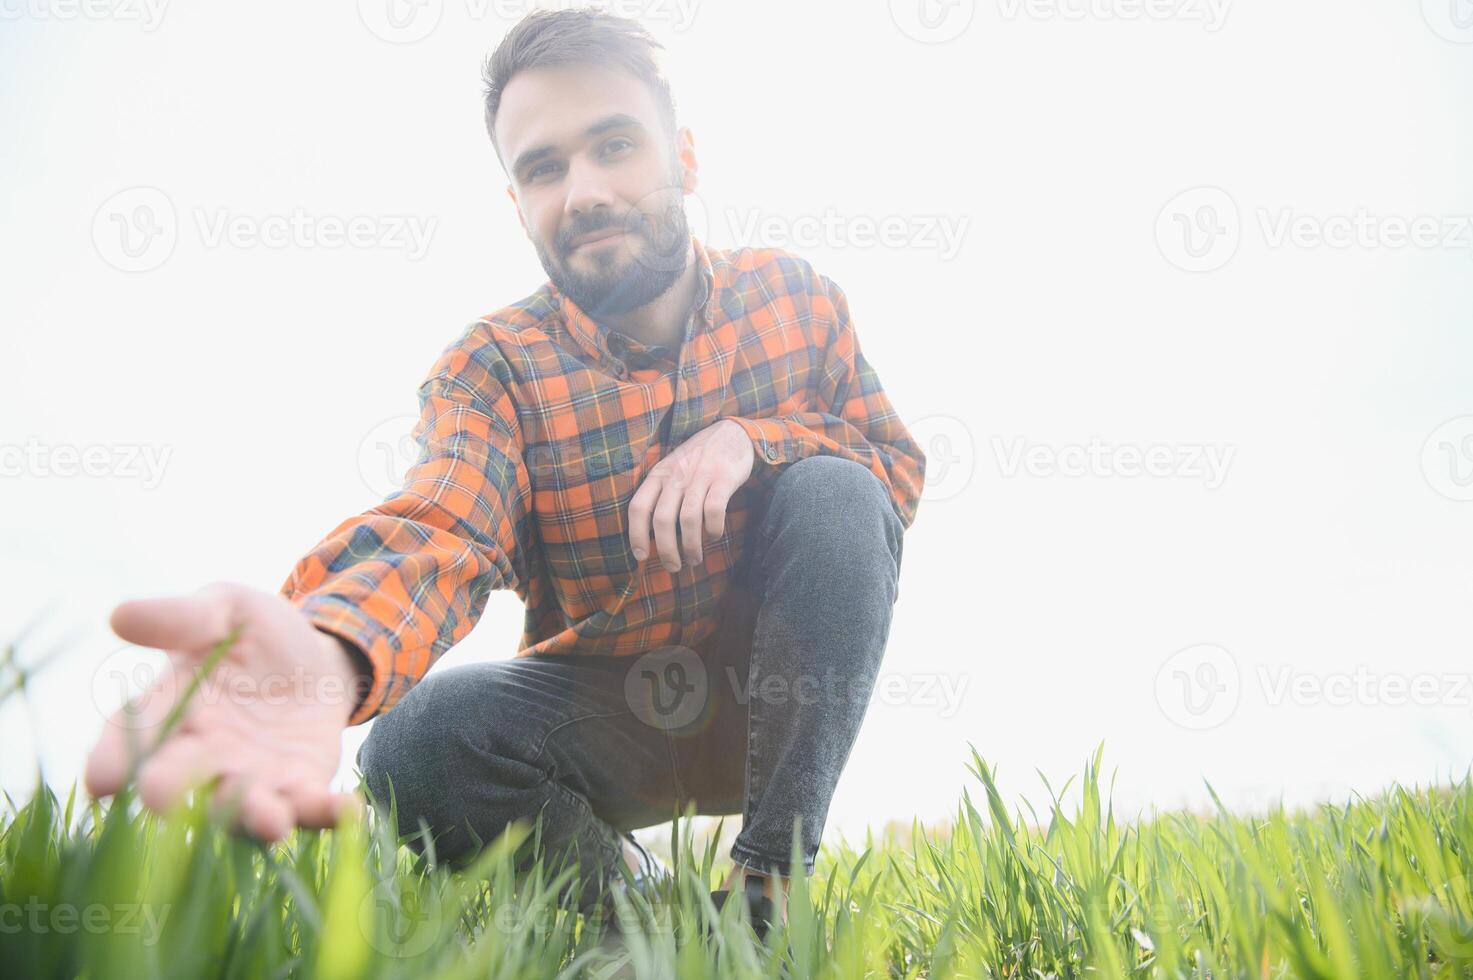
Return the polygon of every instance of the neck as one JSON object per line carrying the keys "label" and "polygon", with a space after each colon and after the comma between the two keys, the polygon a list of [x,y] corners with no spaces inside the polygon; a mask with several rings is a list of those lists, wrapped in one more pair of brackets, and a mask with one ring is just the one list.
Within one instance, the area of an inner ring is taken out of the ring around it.
{"label": "neck", "polygon": [[683,339],[685,327],[696,296],[700,271],[695,260],[693,247],[688,245],[686,267],[674,284],[656,299],[645,305],[623,314],[600,316],[598,322],[602,327],[619,331],[646,345],[661,346],[678,346]]}

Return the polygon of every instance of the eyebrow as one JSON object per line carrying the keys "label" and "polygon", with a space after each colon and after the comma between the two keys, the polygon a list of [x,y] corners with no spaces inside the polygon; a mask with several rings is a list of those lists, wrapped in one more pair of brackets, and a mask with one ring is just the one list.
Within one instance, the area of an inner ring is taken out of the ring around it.
{"label": "eyebrow", "polygon": [[[588,127],[582,134],[585,139],[595,137],[614,129],[630,128],[644,130],[644,126],[636,117],[623,113],[616,113],[599,120]],[[524,168],[556,153],[557,149],[553,144],[545,144],[525,151],[518,155],[513,162],[512,173],[521,174]]]}

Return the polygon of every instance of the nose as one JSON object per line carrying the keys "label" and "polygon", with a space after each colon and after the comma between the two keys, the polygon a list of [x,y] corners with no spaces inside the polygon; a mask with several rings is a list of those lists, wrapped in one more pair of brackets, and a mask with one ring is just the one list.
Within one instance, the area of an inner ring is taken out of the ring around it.
{"label": "nose", "polygon": [[571,219],[590,216],[600,207],[607,212],[612,211],[615,198],[606,176],[602,168],[580,156],[570,161],[567,183],[567,195],[565,201],[565,215]]}

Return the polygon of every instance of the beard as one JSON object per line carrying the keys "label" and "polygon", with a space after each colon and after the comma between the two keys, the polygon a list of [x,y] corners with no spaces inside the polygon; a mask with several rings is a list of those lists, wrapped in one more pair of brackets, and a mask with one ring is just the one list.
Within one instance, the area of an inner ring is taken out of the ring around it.
{"label": "beard", "polygon": [[[571,226],[557,234],[550,250],[539,240],[533,241],[540,263],[554,286],[590,316],[621,315],[646,305],[668,291],[686,270],[690,237],[679,183],[656,192],[657,206],[648,212],[635,205],[622,217],[599,211],[576,217]],[[622,240],[587,253],[585,261],[592,269],[577,269],[569,263],[572,240],[610,227],[624,232]]]}

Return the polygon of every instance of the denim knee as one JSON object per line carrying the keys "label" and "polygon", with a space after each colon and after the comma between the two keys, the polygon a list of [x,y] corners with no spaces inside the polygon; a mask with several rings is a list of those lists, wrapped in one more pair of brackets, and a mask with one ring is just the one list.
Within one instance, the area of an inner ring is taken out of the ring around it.
{"label": "denim knee", "polygon": [[[421,820],[432,830],[441,858],[449,858],[472,843],[460,827],[467,814],[462,795],[454,790],[458,780],[466,778],[463,747],[466,734],[455,722],[460,715],[458,692],[439,675],[430,675],[408,692],[392,710],[376,718],[356,757],[368,791],[377,803],[387,809],[392,799],[397,809],[399,835],[410,837],[409,845],[418,852],[425,848],[420,836]],[[440,850],[443,836],[446,850]]]}
{"label": "denim knee", "polygon": [[882,539],[890,553],[897,575],[903,547],[904,525],[896,511],[888,488],[868,467],[856,461],[837,456],[821,455],[806,458],[791,464],[775,480],[760,529],[759,540],[767,546],[789,525],[801,527],[805,539],[821,548],[827,547],[821,539],[830,538],[841,549],[846,542],[862,544]]}

